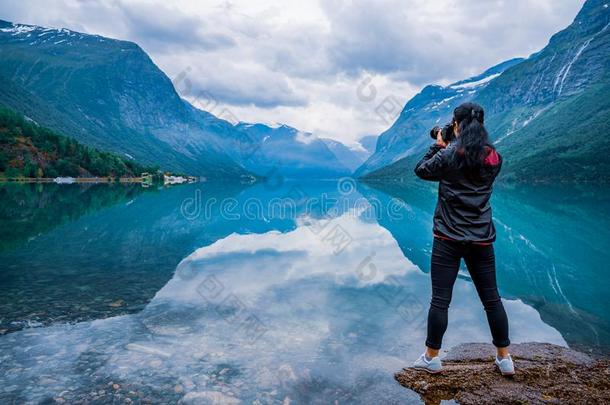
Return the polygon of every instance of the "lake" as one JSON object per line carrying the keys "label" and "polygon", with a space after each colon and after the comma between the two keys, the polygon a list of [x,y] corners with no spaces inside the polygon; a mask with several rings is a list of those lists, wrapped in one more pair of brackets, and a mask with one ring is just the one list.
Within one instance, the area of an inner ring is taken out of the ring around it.
{"label": "lake", "polygon": [[[410,364],[422,351],[430,292],[429,269],[432,217],[437,188],[424,182],[368,185],[345,179],[338,181],[304,182],[279,181],[253,185],[200,183],[160,189],[128,185],[101,185],[7,184],[0,186],[0,403],[78,402],[191,403],[421,403],[417,395],[394,382],[393,373]],[[598,186],[498,185],[492,200],[498,236],[496,244],[498,281],[509,318],[512,342],[541,341],[564,345],[595,354],[610,353],[610,275],[607,271],[610,260],[610,189]],[[465,342],[490,342],[485,315],[467,271],[463,268],[456,283],[444,348]]]}

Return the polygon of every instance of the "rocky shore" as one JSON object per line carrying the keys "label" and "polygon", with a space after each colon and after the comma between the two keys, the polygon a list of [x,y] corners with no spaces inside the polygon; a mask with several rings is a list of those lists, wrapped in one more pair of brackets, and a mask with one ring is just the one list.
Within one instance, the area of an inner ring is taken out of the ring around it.
{"label": "rocky shore", "polygon": [[545,343],[524,343],[511,346],[511,351],[516,367],[516,374],[513,378],[502,377],[493,364],[494,347],[488,344],[469,343],[453,347],[443,360],[443,374],[433,375],[407,367],[394,375],[396,380],[402,385],[418,393],[426,404],[439,404],[441,400],[453,400],[461,404],[551,404],[568,403],[573,404],[610,403],[610,359],[594,359],[587,355],[567,348]]}

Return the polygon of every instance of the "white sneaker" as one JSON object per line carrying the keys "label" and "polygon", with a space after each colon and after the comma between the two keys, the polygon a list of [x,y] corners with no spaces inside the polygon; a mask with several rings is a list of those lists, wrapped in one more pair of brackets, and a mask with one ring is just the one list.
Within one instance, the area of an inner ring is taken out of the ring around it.
{"label": "white sneaker", "polygon": [[426,359],[425,352],[413,363],[413,368],[419,370],[423,370],[427,372],[432,374],[436,374],[442,372],[442,364],[440,359],[438,356],[434,357],[429,360]]}
{"label": "white sneaker", "polygon": [[499,359],[496,355],[495,361],[495,365],[496,365],[503,376],[511,376],[515,374],[514,365],[512,358],[509,353],[508,358],[503,358]]}

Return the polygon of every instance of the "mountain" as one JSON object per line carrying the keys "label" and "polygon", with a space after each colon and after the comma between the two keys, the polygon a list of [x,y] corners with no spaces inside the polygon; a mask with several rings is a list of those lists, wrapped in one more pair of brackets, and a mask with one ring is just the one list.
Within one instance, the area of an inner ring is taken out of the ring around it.
{"label": "mountain", "polygon": [[473,99],[475,95],[487,86],[505,70],[522,62],[523,59],[516,58],[502,63],[489,69],[483,73],[474,77],[454,83],[446,87],[435,85],[426,86],[421,92],[408,101],[395,123],[378,138],[375,151],[372,155],[356,172],[356,176],[361,176],[393,163],[407,156],[418,154],[430,144],[429,130],[436,125],[441,126],[450,121],[454,108],[466,101]]}
{"label": "mountain", "polygon": [[53,29],[0,21],[0,103],[27,116],[43,125],[72,137],[90,146],[111,151],[147,164],[153,164],[165,169],[212,177],[233,177],[247,174],[246,170],[233,161],[223,147],[225,140],[234,136],[239,137],[231,124],[195,108],[179,97],[170,80],[152,61],[142,49],[134,43],[79,33],[65,29]]}
{"label": "mountain", "polygon": [[322,140],[342,165],[349,169],[350,173],[354,172],[359,167],[365,162],[367,158],[371,155],[372,151],[368,150],[362,143],[358,143],[355,147],[349,147],[342,143],[332,139],[322,138]]}
{"label": "mountain", "polygon": [[344,176],[351,174],[351,170],[343,164],[323,140],[310,133],[302,132],[287,125],[270,126],[262,124],[240,123],[235,126],[236,130],[243,134],[240,140],[235,142],[231,149],[235,153],[231,156],[248,170],[259,175],[278,174],[290,178],[328,178]]}
{"label": "mountain", "polygon": [[359,142],[362,146],[369,154],[370,155],[374,153],[375,152],[376,144],[378,139],[378,135],[369,135],[362,137],[359,141]]}
{"label": "mountain", "polygon": [[141,166],[130,159],[106,152],[102,152],[85,146],[72,139],[65,137],[39,125],[12,111],[0,107],[0,177],[55,177],[59,176],[84,177],[139,177],[142,172],[156,173],[157,168]]}
{"label": "mountain", "polygon": [[[520,181],[608,181],[610,177],[610,142],[606,136],[610,130],[610,7],[604,0],[587,0],[570,26],[553,36],[546,47],[527,59],[505,69],[469,98],[482,105],[486,111],[486,123],[492,139],[505,158],[502,176],[506,179]],[[358,172],[370,178],[389,178],[410,175],[415,161],[430,142],[426,135],[430,122],[419,120],[429,106],[417,103],[424,93],[435,91],[429,86],[411,100],[394,126],[384,134],[378,143],[376,152]],[[414,108],[406,123],[404,116],[409,108]]]}
{"label": "mountain", "polygon": [[53,29],[0,21],[0,103],[42,124],[93,147],[114,152],[147,164],[155,164],[162,168],[214,178],[242,176],[250,172],[265,176],[273,167],[287,177],[334,177],[350,174],[352,170],[344,165],[322,140],[284,125],[272,127],[261,124],[232,124],[194,107],[179,96],[169,78],[159,69],[139,46],[133,43],[62,29]]}
{"label": "mountain", "polygon": [[545,48],[518,66],[508,70],[477,96],[474,100],[488,109],[488,127],[498,148],[506,157],[506,174],[514,180],[567,181],[610,181],[610,140],[604,135],[610,132],[610,27],[610,8],[606,0],[588,0],[569,27],[553,36]]}

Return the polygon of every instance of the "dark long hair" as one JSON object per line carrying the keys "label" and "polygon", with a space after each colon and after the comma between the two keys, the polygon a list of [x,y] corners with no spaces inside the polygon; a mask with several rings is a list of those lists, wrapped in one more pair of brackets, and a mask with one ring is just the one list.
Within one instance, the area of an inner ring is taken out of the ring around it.
{"label": "dark long hair", "polygon": [[482,107],[475,103],[468,102],[460,105],[454,110],[454,121],[459,125],[459,135],[456,140],[454,158],[454,162],[458,167],[466,169],[469,173],[475,173],[479,172],[483,165],[484,160],[489,152],[489,148],[493,149],[493,147],[489,142],[488,133],[484,125],[484,111]]}

